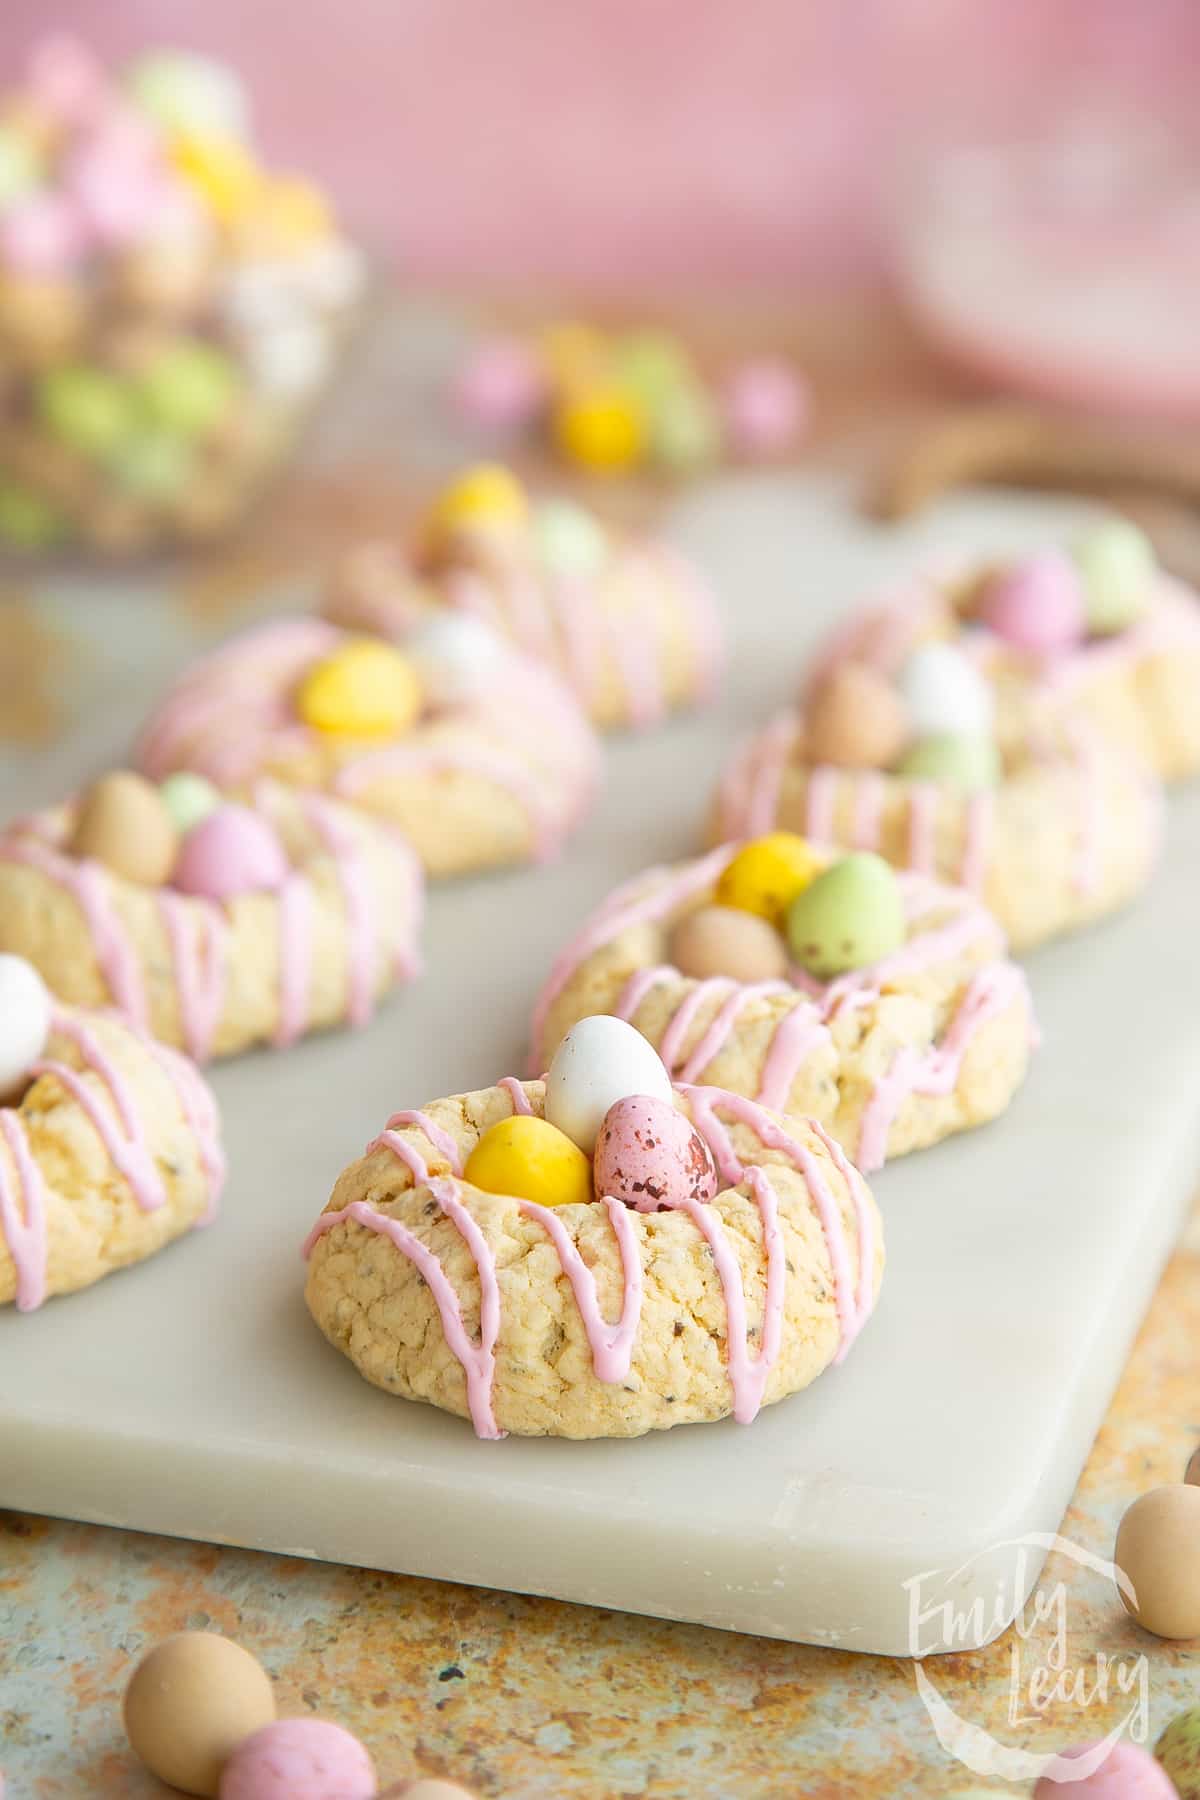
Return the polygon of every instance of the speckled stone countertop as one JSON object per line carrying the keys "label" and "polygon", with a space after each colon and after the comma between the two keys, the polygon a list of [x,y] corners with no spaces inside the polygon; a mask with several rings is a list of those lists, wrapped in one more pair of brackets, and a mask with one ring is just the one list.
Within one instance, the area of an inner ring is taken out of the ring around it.
{"label": "speckled stone countertop", "polygon": [[[941,1747],[911,1663],[787,1645],[547,1601],[0,1513],[0,1761],[9,1800],[144,1800],[167,1791],[133,1763],[120,1730],[120,1695],[135,1658],[158,1638],[184,1627],[213,1627],[238,1638],[260,1657],[278,1684],[280,1712],[332,1716],[368,1743],[384,1786],[421,1773],[445,1773],[488,1796],[740,1800],[954,1794],[980,1781]],[[394,376],[391,400],[331,414],[314,454],[241,543],[163,578],[168,603],[146,618],[147,658],[221,634],[337,544],[387,524],[463,450],[439,425],[430,372],[445,367],[458,329],[442,308],[407,307],[375,322]],[[1151,1740],[1180,1707],[1200,1701],[1200,1646],[1170,1646],[1146,1636],[1124,1616],[1110,1584],[1069,1554],[1054,1552],[1039,1585],[1062,1609],[978,1653],[939,1658],[927,1671],[955,1715],[1006,1743],[1045,1750],[1100,1737],[1131,1709],[1127,1692],[1094,1696],[1099,1655],[1140,1668]],[[1178,1478],[1200,1435],[1200,1211],[1167,1270],[1061,1530],[1070,1544],[1108,1559],[1123,1508],[1150,1485]],[[28,767],[37,799],[54,792],[54,743],[75,708],[111,699],[128,674],[108,651],[113,617],[146,601],[111,574],[96,589],[75,571],[45,577],[16,572],[0,590],[0,742]],[[861,413],[860,394],[919,396],[928,371],[889,339],[873,360],[856,355],[854,382],[830,376],[827,416],[843,423]],[[1049,1700],[1037,1707],[1029,1687],[1040,1668],[1060,1678]]]}

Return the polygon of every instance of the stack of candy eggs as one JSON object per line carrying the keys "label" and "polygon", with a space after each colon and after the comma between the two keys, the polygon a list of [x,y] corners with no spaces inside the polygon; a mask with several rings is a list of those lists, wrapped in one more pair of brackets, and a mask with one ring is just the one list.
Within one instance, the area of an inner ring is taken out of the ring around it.
{"label": "stack of candy eggs", "polygon": [[746,983],[785,979],[793,968],[821,983],[878,961],[900,947],[908,931],[900,884],[891,866],[872,852],[854,852],[826,861],[802,837],[782,830],[743,844],[723,871],[712,894],[676,922],[668,949],[669,961],[685,975],[698,980],[724,977]]}
{"label": "stack of candy eggs", "polygon": [[203,777],[187,772],[173,773],[159,786],[132,772],[114,771],[100,778],[81,798],[67,850],[76,857],[96,861],[126,881],[150,887],[170,886],[179,892],[224,901],[246,893],[278,891],[290,874],[289,858],[275,830],[258,811],[226,799]]}
{"label": "stack of candy eggs", "polygon": [[8,378],[0,411],[0,543],[32,551],[77,538],[114,553],[219,530],[235,518],[289,442],[302,410],[324,382],[363,279],[360,256],[338,235],[323,197],[304,180],[268,174],[250,146],[247,97],[234,74],[207,59],[178,53],[148,55],[114,78],[75,39],[53,38],[33,48],[22,84],[0,104],[0,353]]}
{"label": "stack of candy eggs", "polygon": [[458,371],[454,387],[454,405],[467,422],[493,433],[540,430],[567,461],[594,473],[616,473],[648,465],[679,475],[708,466],[728,454],[750,459],[781,456],[793,449],[804,428],[808,407],[807,391],[799,374],[784,361],[765,356],[731,369],[716,390],[706,381],[683,342],[665,331],[642,329],[610,334],[581,322],[554,323],[532,338],[496,338],[477,343]]}
{"label": "stack of candy eggs", "polygon": [[545,1117],[517,1114],[492,1126],[481,1137],[464,1166],[465,1180],[484,1190],[554,1207],[611,1197],[636,1210],[648,1213],[685,1203],[711,1201],[720,1189],[717,1171],[707,1144],[676,1105],[670,1078],[658,1054],[630,1024],[605,1014],[582,1018],[562,1039],[546,1077]]}

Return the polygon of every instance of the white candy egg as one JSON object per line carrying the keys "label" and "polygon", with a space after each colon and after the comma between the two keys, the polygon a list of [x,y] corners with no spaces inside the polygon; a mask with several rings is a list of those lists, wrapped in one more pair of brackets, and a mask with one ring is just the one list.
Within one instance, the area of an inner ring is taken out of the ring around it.
{"label": "white candy egg", "polygon": [[616,1101],[634,1096],[648,1096],[670,1102],[673,1097],[670,1077],[658,1053],[628,1022],[607,1015],[592,1015],[581,1020],[567,1032],[556,1052],[546,1078],[545,1118],[574,1141],[586,1154],[591,1155],[604,1117]]}
{"label": "white candy egg", "polygon": [[404,639],[403,649],[415,668],[429,702],[438,706],[457,706],[477,696],[488,687],[508,652],[496,633],[483,621],[469,614],[445,608],[433,612]]}
{"label": "white candy egg", "polygon": [[948,643],[934,642],[919,646],[909,656],[899,674],[898,686],[908,706],[912,735],[917,738],[947,734],[989,734],[993,726],[994,698],[989,682],[966,654]]}
{"label": "white candy egg", "polygon": [[31,1066],[42,1054],[49,1034],[52,1008],[50,996],[38,971],[24,958],[10,954],[0,954],[0,1094],[9,1093],[27,1074]]}
{"label": "white candy egg", "polygon": [[253,338],[244,346],[254,382],[261,391],[286,399],[297,398],[316,388],[325,377],[333,356],[327,333],[323,327],[298,318],[289,324],[282,324]]}

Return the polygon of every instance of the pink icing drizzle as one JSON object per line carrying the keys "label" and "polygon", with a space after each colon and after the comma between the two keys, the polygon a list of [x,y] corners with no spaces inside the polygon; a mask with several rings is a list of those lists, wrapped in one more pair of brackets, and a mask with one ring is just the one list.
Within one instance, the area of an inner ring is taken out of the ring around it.
{"label": "pink icing drizzle", "polygon": [[0,1113],[0,1128],[16,1168],[19,1195],[12,1194],[4,1161],[0,1158],[0,1228],[13,1260],[16,1273],[16,1304],[19,1311],[34,1311],[44,1302],[46,1287],[47,1246],[44,1185],[38,1168],[30,1152],[22,1120],[16,1109],[4,1108]]}
{"label": "pink icing drizzle", "polygon": [[447,1161],[454,1175],[461,1176],[462,1166],[459,1150],[453,1138],[422,1110],[401,1110],[390,1117],[384,1131],[368,1145],[366,1155],[381,1146],[390,1149],[409,1169],[416,1183],[421,1184],[430,1180],[427,1163],[415,1146],[397,1135],[402,1127],[414,1127],[422,1131],[433,1146]]}
{"label": "pink icing drizzle", "polygon": [[[761,1340],[757,1355],[750,1356],[745,1286],[740,1266],[719,1216],[712,1207],[687,1198],[673,1209],[686,1213],[710,1247],[726,1305],[728,1367],[735,1419],[746,1424],[756,1416],[780,1348],[787,1271],[776,1196],[765,1167],[743,1165],[718,1114],[723,1112],[755,1131],[763,1145],[786,1155],[803,1177],[825,1238],[835,1293],[840,1342],[834,1360],[840,1363],[872,1310],[875,1249],[870,1207],[862,1181],[824,1131],[816,1128],[854,1202],[859,1280],[852,1284],[845,1223],[812,1152],[792,1138],[756,1103],[714,1088],[685,1088],[697,1128],[705,1136],[726,1185],[746,1184],[759,1209],[767,1267]],[[495,1352],[501,1314],[496,1259],[478,1225],[456,1196],[454,1182],[444,1178],[428,1181],[424,1161],[412,1145],[385,1132],[369,1148],[384,1144],[400,1157],[417,1183],[424,1183],[463,1237],[475,1261],[481,1292],[480,1340],[473,1343],[464,1326],[458,1296],[434,1253],[402,1224],[359,1201],[320,1217],[303,1245],[306,1257],[325,1233],[348,1219],[390,1239],[424,1277],[438,1310],[447,1344],[465,1371],[469,1415],[479,1437],[500,1438],[493,1407]],[[519,1200],[519,1211],[542,1225],[553,1244],[576,1301],[599,1381],[621,1382],[629,1372],[644,1296],[644,1279],[632,1214],[612,1196],[603,1199],[617,1244],[622,1270],[622,1300],[619,1318],[611,1326],[601,1316],[595,1280],[554,1209]],[[510,1076],[501,1083],[518,1112],[532,1112],[522,1085]],[[430,1120],[422,1113],[396,1115],[392,1121],[414,1124],[432,1138]]]}
{"label": "pink icing drizzle", "polygon": [[146,1023],[147,1009],[138,956],[110,902],[110,878],[97,863],[72,859],[35,834],[17,841],[6,839],[0,844],[0,857],[34,868],[70,893],[80,907],[93,941],[97,958],[115,1004],[138,1024]]}

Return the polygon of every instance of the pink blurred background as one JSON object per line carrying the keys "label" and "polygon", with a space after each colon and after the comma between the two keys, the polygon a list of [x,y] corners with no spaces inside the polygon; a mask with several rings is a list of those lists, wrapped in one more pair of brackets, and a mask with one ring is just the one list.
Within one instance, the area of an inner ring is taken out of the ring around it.
{"label": "pink blurred background", "polygon": [[1195,0],[348,0],[207,0],[6,0],[0,15],[0,60],[11,73],[25,44],[51,25],[72,28],[117,56],[163,43],[204,50],[237,64],[253,85],[263,139],[279,159],[322,175],[336,189],[348,220],[414,275],[436,282],[479,278],[523,288],[544,277],[616,291],[686,283],[779,285],[803,278],[834,284],[880,271],[882,198],[903,154],[931,133],[1036,126],[1069,108],[1132,108],[1188,126],[1200,77],[1200,7]]}

